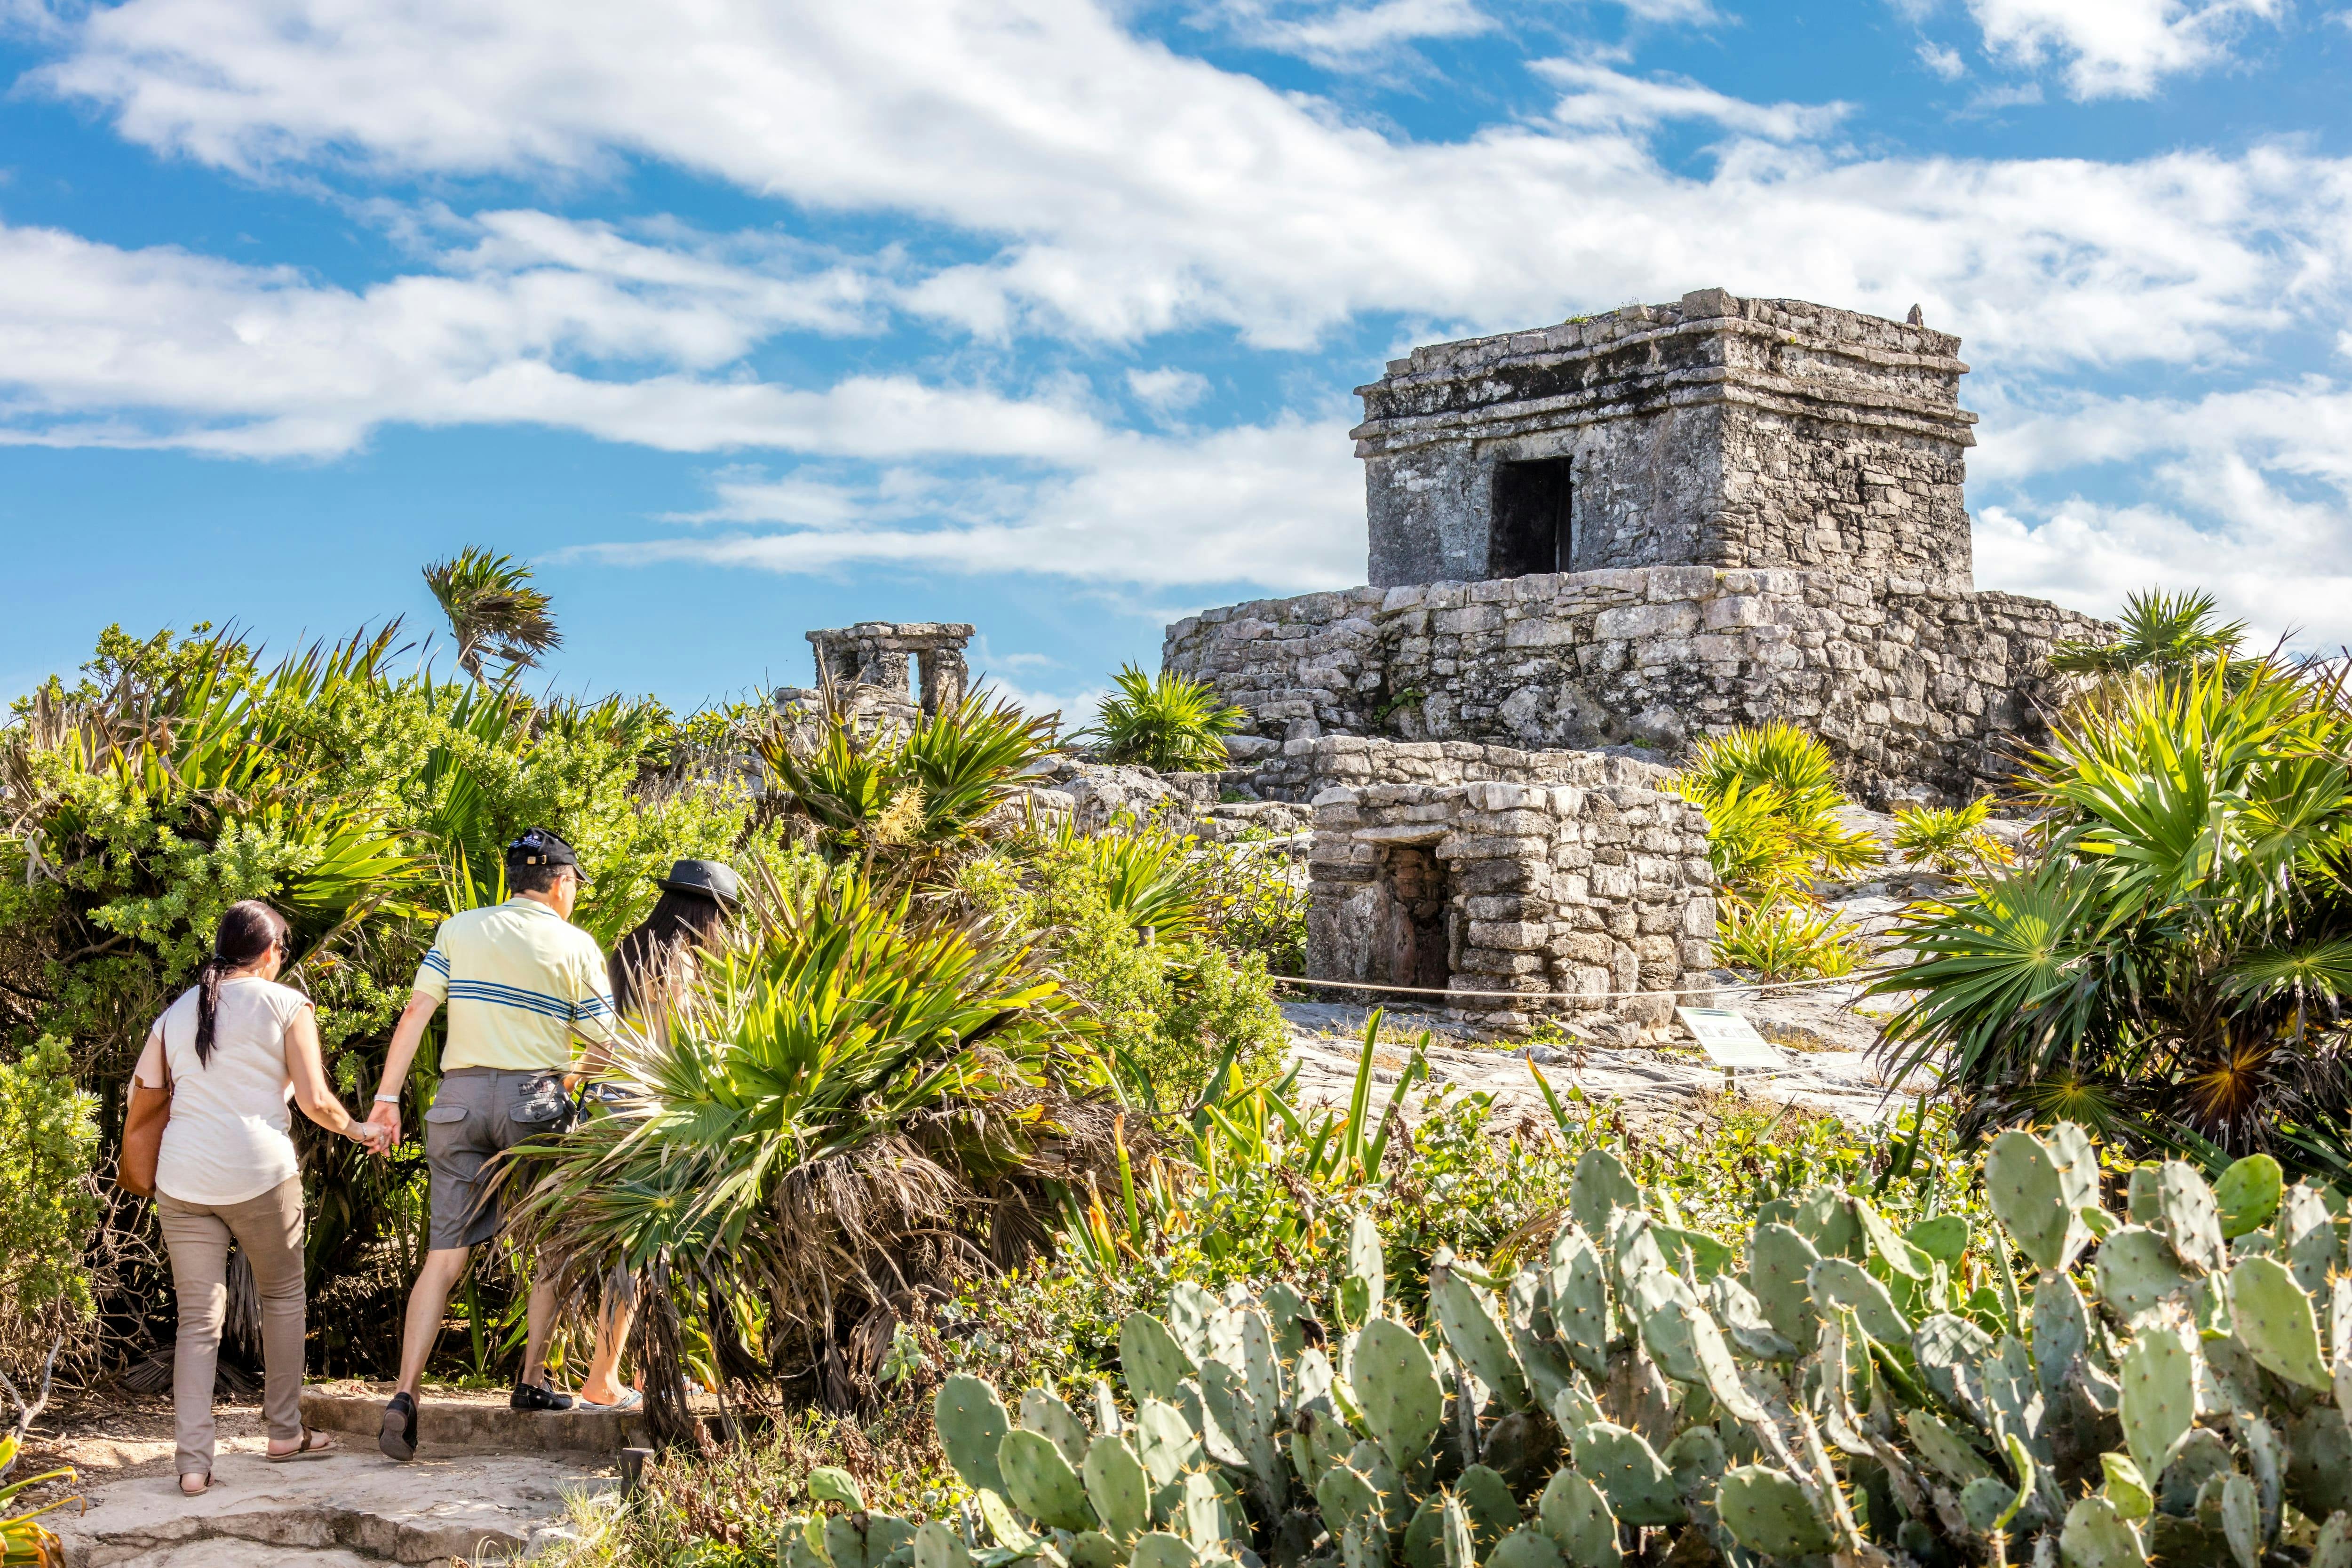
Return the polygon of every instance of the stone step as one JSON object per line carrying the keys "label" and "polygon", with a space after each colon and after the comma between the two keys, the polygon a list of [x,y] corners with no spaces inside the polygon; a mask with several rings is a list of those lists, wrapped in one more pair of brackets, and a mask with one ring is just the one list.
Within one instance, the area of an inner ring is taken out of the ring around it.
{"label": "stone step", "polygon": [[520,1557],[565,1530],[571,1516],[567,1493],[597,1494],[618,1486],[612,1470],[585,1455],[427,1452],[405,1465],[376,1453],[370,1442],[321,1460],[273,1465],[261,1458],[257,1439],[219,1454],[212,1485],[202,1496],[185,1498],[171,1475],[139,1476],[89,1489],[87,1510],[49,1516],[63,1542],[66,1568],[350,1568],[388,1563],[446,1568],[452,1558]]}
{"label": "stone step", "polygon": [[[509,1408],[506,1393],[445,1393],[428,1388],[419,1406],[419,1452],[426,1454],[454,1450],[492,1450],[507,1454],[557,1453],[613,1456],[625,1447],[649,1445],[642,1409],[624,1414],[577,1409],[553,1413],[519,1413]],[[302,1416],[310,1426],[348,1439],[354,1448],[374,1453],[389,1391],[359,1393],[350,1384],[303,1390]]]}

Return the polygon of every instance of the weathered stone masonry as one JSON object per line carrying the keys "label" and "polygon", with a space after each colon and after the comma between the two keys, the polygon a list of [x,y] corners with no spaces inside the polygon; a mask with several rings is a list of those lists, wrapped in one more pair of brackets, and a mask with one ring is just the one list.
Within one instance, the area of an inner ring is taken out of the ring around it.
{"label": "weathered stone masonry", "polygon": [[[1580,993],[1597,998],[1584,1010],[1647,1024],[1667,1017],[1674,994],[1600,1001],[1604,993],[1705,991],[1716,910],[1704,821],[1698,808],[1660,789],[1661,769],[1588,752],[1572,770],[1579,782],[1544,784],[1494,781],[1449,785],[1387,784],[1329,788],[1315,798],[1307,970],[1318,977],[1462,992]],[[1525,1026],[1539,1014],[1574,1016],[1577,1005],[1463,995],[1453,1006],[1494,1026]]]}
{"label": "weathered stone masonry", "polygon": [[2011,773],[2019,751],[2040,741],[2052,645],[2103,633],[2094,619],[2018,595],[1972,593],[1962,483],[1973,416],[1958,408],[1958,341],[1946,333],[1798,301],[1744,300],[1712,289],[1561,326],[1417,349],[1361,393],[1367,419],[1354,433],[1367,479],[1370,587],[1214,609],[1170,627],[1162,658],[1246,709],[1262,738],[1291,742],[1333,733],[1562,749],[1635,743],[1669,756],[1699,736],[1780,718],[1822,735],[1839,754],[1852,788],[1877,805],[1904,795],[1964,800]]}
{"label": "weathered stone masonry", "polygon": [[1900,580],[1883,584],[1830,573],[1662,567],[1321,594],[1214,609],[1170,627],[1163,657],[1168,667],[1204,679],[1249,712],[1262,734],[1293,741],[1336,733],[1565,749],[1644,742],[1667,756],[1691,737],[1780,718],[1823,736],[1847,763],[1851,788],[1875,804],[1909,793],[1965,799],[2009,773],[2018,744],[2038,731],[2034,706],[2044,695],[2043,662],[2055,640],[2095,635],[2099,623],[2039,601],[2001,594],[1953,593]]}

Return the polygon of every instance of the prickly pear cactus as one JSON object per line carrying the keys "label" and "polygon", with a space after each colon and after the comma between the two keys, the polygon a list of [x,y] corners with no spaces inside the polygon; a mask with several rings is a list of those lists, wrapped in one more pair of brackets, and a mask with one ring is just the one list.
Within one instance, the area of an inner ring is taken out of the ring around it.
{"label": "prickly pear cactus", "polygon": [[[1009,1403],[975,1378],[950,1378],[934,1408],[941,1444],[971,1496],[921,1529],[860,1510],[829,1481],[837,1517],[791,1521],[777,1548],[788,1568],[1623,1568],[1626,1551],[1687,1568],[1805,1563],[1808,1568],[2352,1568],[2352,1285],[2341,1196],[2283,1181],[2266,1159],[2239,1162],[2215,1185],[2179,1161],[2134,1170],[2125,1215],[2100,1208],[2097,1155],[2078,1128],[1996,1139],[1983,1173],[1997,1226],[1939,1215],[1900,1226],[1862,1194],[1824,1188],[1772,1200],[1736,1246],[1692,1229],[1605,1151],[1583,1156],[1557,1235],[1507,1277],[1444,1253],[1429,1261],[1429,1321],[1412,1321],[1391,1293],[1380,1232],[1360,1215],[1321,1313],[1291,1285],[1220,1298],[1180,1285],[1163,1315],[1134,1314],[1118,1334],[1124,1402],[1107,1383],[1073,1406],[1042,1389]],[[1336,1324],[1327,1343],[1308,1345],[1308,1324]]]}

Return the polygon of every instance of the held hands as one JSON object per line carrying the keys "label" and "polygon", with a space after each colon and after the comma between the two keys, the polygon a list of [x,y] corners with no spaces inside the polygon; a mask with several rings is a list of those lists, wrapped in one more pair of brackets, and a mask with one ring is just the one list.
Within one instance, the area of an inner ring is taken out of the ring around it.
{"label": "held hands", "polygon": [[369,1145],[372,1152],[383,1155],[400,1140],[401,1120],[398,1105],[392,1103],[380,1101],[374,1104],[368,1119],[354,1131],[354,1136]]}

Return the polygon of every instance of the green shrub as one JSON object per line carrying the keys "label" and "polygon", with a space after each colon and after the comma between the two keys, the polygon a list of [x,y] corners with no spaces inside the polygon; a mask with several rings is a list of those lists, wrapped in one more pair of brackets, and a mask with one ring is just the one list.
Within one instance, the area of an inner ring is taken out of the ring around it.
{"label": "green shrub", "polygon": [[1138,764],[1163,772],[1212,770],[1224,767],[1228,760],[1223,740],[1246,715],[1242,709],[1220,703],[1211,685],[1169,670],[1153,679],[1130,665],[1115,677],[1117,694],[1100,703],[1096,725],[1080,735],[1093,742],[1097,754],[1106,762]]}
{"label": "green shrub", "polygon": [[1823,742],[1787,723],[1776,721],[1759,728],[1742,728],[1701,742],[1692,762],[1674,779],[1674,789],[1706,810],[1709,818],[1711,860],[1724,889],[1752,903],[1787,896],[1810,897],[1816,879],[1850,876],[1879,859],[1876,845],[1868,833],[1841,825],[1835,813],[1852,803],[1836,784],[1834,762]]}
{"label": "green shrub", "polygon": [[1308,899],[1301,879],[1294,878],[1286,853],[1244,842],[1201,846],[1199,876],[1204,920],[1213,939],[1234,953],[1258,955],[1271,975],[1305,974]]}
{"label": "green shrub", "polygon": [[2007,847],[1982,830],[1990,811],[1990,798],[1980,797],[1962,808],[1902,807],[1895,811],[1895,849],[1907,861],[1944,876],[1958,876],[2012,863],[2014,858]]}
{"label": "green shrub", "polygon": [[1767,980],[1843,976],[1856,969],[1862,955],[1858,936],[1830,911],[1780,899],[1758,906],[1727,899],[1718,920],[1715,953],[1721,963],[1755,971]]}
{"label": "green shrub", "polygon": [[14,1063],[0,1061],[0,1371],[13,1374],[20,1387],[58,1339],[76,1339],[90,1323],[94,1303],[84,1258],[100,1212],[93,1165],[100,1146],[94,1098],[75,1089],[68,1051],[61,1041],[42,1036]]}

